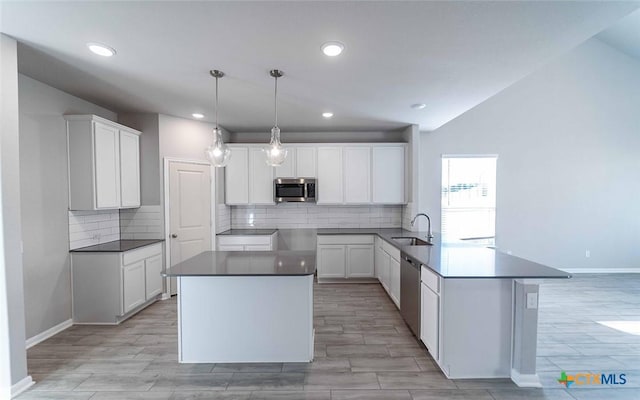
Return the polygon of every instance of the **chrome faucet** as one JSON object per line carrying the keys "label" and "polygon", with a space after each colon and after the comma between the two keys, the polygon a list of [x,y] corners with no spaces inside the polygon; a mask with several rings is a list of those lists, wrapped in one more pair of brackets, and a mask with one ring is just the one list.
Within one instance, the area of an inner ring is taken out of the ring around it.
{"label": "chrome faucet", "polygon": [[411,226],[413,227],[415,223],[415,222],[419,216],[425,216],[428,222],[428,231],[427,236],[428,242],[431,242],[434,237],[432,233],[431,226],[431,222],[430,218],[427,214],[423,213],[419,213],[415,215],[415,216],[411,221]]}

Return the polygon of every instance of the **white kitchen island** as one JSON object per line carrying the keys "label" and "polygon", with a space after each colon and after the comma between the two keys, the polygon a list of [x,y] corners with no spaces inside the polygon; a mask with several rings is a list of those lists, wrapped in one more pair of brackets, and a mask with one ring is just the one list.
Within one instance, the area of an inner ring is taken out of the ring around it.
{"label": "white kitchen island", "polygon": [[315,271],[315,251],[276,251],[240,252],[204,252],[172,267],[163,275],[177,278],[178,298],[179,363],[304,362],[312,362],[314,346],[313,315],[313,279]]}

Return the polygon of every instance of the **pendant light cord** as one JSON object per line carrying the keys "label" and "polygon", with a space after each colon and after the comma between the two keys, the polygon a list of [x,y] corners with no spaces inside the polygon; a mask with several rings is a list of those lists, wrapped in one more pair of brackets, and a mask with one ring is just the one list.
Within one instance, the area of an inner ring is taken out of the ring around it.
{"label": "pendant light cord", "polygon": [[277,92],[278,86],[277,82],[278,78],[279,77],[275,76],[275,84],[274,99],[275,119],[275,127],[278,127],[278,116],[277,97]]}
{"label": "pendant light cord", "polygon": [[216,130],[219,129],[218,122],[218,78],[216,75],[215,80],[216,83],[215,88],[215,114]]}

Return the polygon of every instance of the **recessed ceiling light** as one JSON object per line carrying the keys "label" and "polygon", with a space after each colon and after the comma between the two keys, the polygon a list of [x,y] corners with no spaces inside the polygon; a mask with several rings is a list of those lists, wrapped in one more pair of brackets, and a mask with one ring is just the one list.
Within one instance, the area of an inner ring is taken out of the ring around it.
{"label": "recessed ceiling light", "polygon": [[337,55],[341,54],[344,49],[344,45],[342,43],[335,41],[331,41],[323,44],[321,47],[322,50],[325,55],[332,57],[339,56]]}
{"label": "recessed ceiling light", "polygon": [[197,119],[201,119],[204,118],[204,115],[199,113],[193,113],[192,116]]}
{"label": "recessed ceiling light", "polygon": [[417,104],[412,104],[410,107],[413,109],[419,110],[420,109],[424,109],[426,106],[426,104],[422,103],[415,103]]}
{"label": "recessed ceiling light", "polygon": [[110,57],[116,54],[116,53],[115,49],[105,45],[97,43],[87,43],[87,47],[94,53],[98,55],[106,57]]}
{"label": "recessed ceiling light", "polygon": [[334,114],[331,112],[323,112],[322,114],[322,118],[323,117],[327,119],[332,118]]}

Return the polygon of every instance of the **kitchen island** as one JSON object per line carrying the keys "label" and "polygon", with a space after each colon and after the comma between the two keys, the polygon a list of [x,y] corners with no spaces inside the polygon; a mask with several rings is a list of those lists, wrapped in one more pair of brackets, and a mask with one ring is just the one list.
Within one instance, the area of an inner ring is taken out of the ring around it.
{"label": "kitchen island", "polygon": [[216,252],[208,251],[184,261],[170,268],[163,276],[177,278],[178,298],[179,362],[184,363],[304,362],[312,362],[314,346],[313,315],[313,279],[315,271],[315,251],[276,250],[272,251]]}

